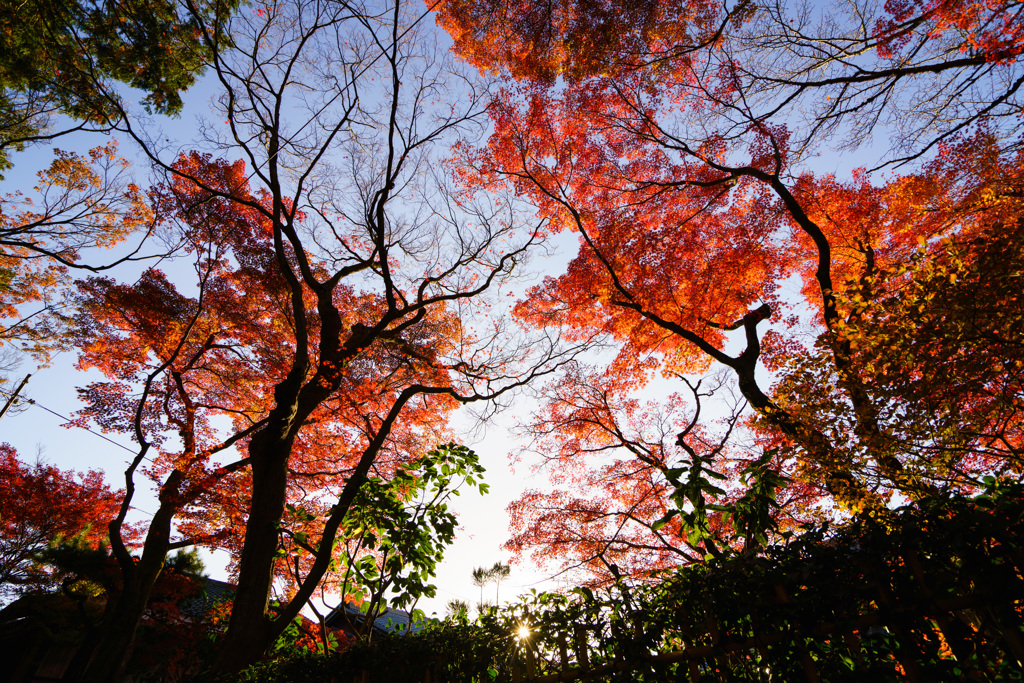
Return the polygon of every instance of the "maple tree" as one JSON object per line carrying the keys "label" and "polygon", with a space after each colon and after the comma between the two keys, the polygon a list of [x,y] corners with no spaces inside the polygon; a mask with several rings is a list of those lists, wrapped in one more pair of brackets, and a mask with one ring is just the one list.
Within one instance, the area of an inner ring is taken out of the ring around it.
{"label": "maple tree", "polygon": [[[1013,0],[979,3],[962,0],[910,0],[886,3],[830,3],[810,8],[779,0],[762,3],[667,2],[553,3],[470,2],[451,0],[438,4],[438,23],[452,35],[460,55],[481,69],[504,70],[516,78],[549,85],[557,78],[578,85],[642,73],[646,88],[686,87],[697,100],[684,105],[722,118],[720,133],[725,141],[736,141],[748,133],[751,120],[794,119],[787,148],[791,155],[815,154],[825,140],[842,137],[841,149],[854,150],[883,125],[898,127],[891,140],[896,162],[915,159],[942,141],[982,120],[1001,120],[1011,135],[1020,111],[1021,10]],[[753,119],[744,111],[747,107],[756,110]]]}
{"label": "maple tree", "polygon": [[653,60],[670,60],[682,57],[695,46],[716,40],[723,28],[719,4],[698,0],[679,2],[658,1],[600,3],[583,0],[542,3],[511,3],[498,0],[475,2],[464,0],[446,0],[438,4],[438,23],[454,38],[456,50],[476,65],[485,68],[505,68],[516,78],[529,78],[552,82],[557,78],[577,80],[611,69],[641,65]]}
{"label": "maple tree", "polygon": [[87,546],[100,546],[106,539],[106,523],[116,512],[119,495],[105,484],[101,472],[91,470],[83,474],[59,469],[41,462],[29,464],[22,461],[13,447],[0,443],[0,486],[4,493],[0,498],[0,593],[7,597],[28,591],[43,589],[51,584],[51,571],[39,555],[54,541],[75,539]]}
{"label": "maple tree", "polygon": [[[77,343],[81,353],[80,366],[101,368],[113,381],[94,384],[82,391],[89,405],[81,415],[107,429],[133,433],[143,446],[129,470],[128,494],[111,529],[113,546],[124,576],[124,609],[136,615],[148,588],[159,576],[167,550],[195,543],[237,551],[245,537],[246,488],[255,476],[230,477],[238,470],[251,465],[251,457],[218,466],[211,457],[241,441],[244,445],[265,424],[274,399],[273,384],[282,382],[290,355],[296,354],[295,332],[287,323],[290,307],[287,285],[277,273],[266,222],[250,211],[225,216],[220,226],[212,221],[231,206],[205,201],[198,212],[185,217],[196,225],[187,249],[196,253],[199,297],[182,296],[162,273],[149,269],[137,283],[125,285],[97,277],[83,284]],[[381,343],[345,364],[344,372],[331,370],[331,359],[320,365],[337,386],[301,426],[306,428],[289,463],[288,484],[294,495],[323,490],[331,482],[350,480],[362,450],[370,451],[363,470],[376,460],[383,473],[389,470],[388,460],[402,457],[394,452],[440,436],[438,429],[452,405],[437,401],[421,400],[398,416],[416,389],[400,394],[407,384],[440,379],[426,359],[455,322],[442,316],[405,329],[400,349]],[[148,458],[151,446],[159,454],[148,473],[161,485],[161,501],[148,530],[141,562],[135,562],[119,538],[134,492],[133,472]],[[344,303],[348,330],[357,329],[375,310],[375,299],[339,286],[335,295]],[[237,197],[244,197],[243,165],[214,164],[194,156],[189,163],[210,166],[203,178],[209,183],[218,172]],[[215,414],[231,416],[234,428],[225,435],[214,426]],[[184,540],[171,543],[170,522],[176,514]],[[306,330],[316,344],[321,328],[317,319]],[[278,557],[276,541],[270,562],[288,561]],[[321,512],[330,519],[333,507],[327,504]],[[142,379],[142,397],[132,396]],[[168,442],[168,430],[178,437]]]}
{"label": "maple tree", "polygon": [[[151,269],[132,285],[97,277],[84,282],[76,343],[81,350],[80,368],[96,367],[109,377],[82,390],[88,404],[80,419],[133,436],[140,449],[126,471],[126,497],[109,533],[124,578],[88,676],[94,681],[118,678],[149,593],[169,550],[191,544],[225,547],[236,557],[237,591],[215,668],[234,671],[257,659],[293,621],[337,559],[332,550],[362,485],[371,477],[392,478],[403,462],[447,441],[446,418],[461,403],[490,400],[557,368],[566,352],[552,339],[519,340],[499,321],[480,324],[489,302],[475,302],[505,281],[542,235],[501,197],[456,194],[432,168],[442,150],[480,128],[483,101],[468,73],[461,75],[416,29],[423,16],[407,16],[399,5],[381,5],[373,11],[311,2],[257,6],[222,27],[200,24],[223,96],[218,100],[225,133],[211,141],[242,161],[230,162],[190,152],[165,160],[129,116],[118,124],[168,177],[152,194],[157,214],[193,260],[194,278],[185,291],[171,276]],[[137,560],[118,538],[143,471],[153,477],[159,500]],[[268,607],[276,576],[298,566],[303,575],[274,611]],[[312,499],[320,504],[314,535],[309,520],[289,517],[288,508]],[[454,106],[436,94],[457,87],[466,95]]]}
{"label": "maple tree", "polygon": [[[442,5],[442,19],[467,59],[483,69],[504,69],[523,80],[502,90],[491,110],[495,131],[485,148],[463,150],[465,183],[511,188],[534,203],[552,231],[571,230],[580,236],[580,251],[564,273],[533,289],[516,314],[537,326],[558,326],[582,337],[612,339],[620,352],[600,375],[571,377],[545,410],[534,426],[568,445],[550,448],[560,481],[582,481],[583,495],[530,496],[516,505],[518,549],[535,540],[571,540],[584,563],[609,539],[606,528],[579,520],[625,517],[645,501],[644,523],[654,523],[681,482],[661,479],[622,493],[606,483],[609,505],[594,503],[602,465],[587,456],[601,442],[623,453],[624,473],[647,471],[630,445],[665,454],[664,469],[675,468],[670,458],[694,459],[669,448],[666,431],[654,440],[624,436],[631,394],[659,372],[667,378],[704,373],[715,364],[728,367],[764,438],[759,448],[783,447],[776,465],[801,484],[799,513],[813,515],[813,501],[826,495],[852,510],[876,504],[893,489],[914,497],[930,495],[953,479],[963,484],[1000,461],[1013,469],[1013,447],[974,461],[957,455],[952,470],[934,462],[928,449],[941,430],[934,425],[913,434],[914,446],[901,448],[888,425],[931,384],[922,381],[915,389],[875,384],[872,352],[899,353],[901,334],[874,327],[875,349],[852,335],[877,293],[880,319],[910,321],[919,302],[906,301],[905,317],[885,315],[885,307],[905,300],[864,289],[879,267],[893,270],[911,259],[919,242],[965,235],[976,204],[960,203],[961,215],[923,210],[925,185],[936,203],[953,203],[965,187],[949,173],[942,179],[927,168],[878,186],[866,172],[848,184],[805,171],[828,143],[853,150],[883,123],[900,125],[900,137],[880,161],[906,162],[979,143],[974,131],[987,130],[989,161],[970,165],[961,178],[977,172],[975,191],[1014,196],[1002,182],[1008,151],[1019,139],[1019,9],[1014,3],[910,2],[801,10],[785,4],[710,6],[668,46],[616,4],[596,15],[627,37],[610,48],[564,57],[575,15],[561,5],[517,10],[522,18],[517,38],[458,3]],[[784,358],[802,364],[804,380],[785,389],[767,390],[759,367],[778,369]],[[981,414],[993,416],[995,384],[980,380],[973,390]],[[800,343],[800,316],[809,306],[816,352]],[[791,275],[802,279],[804,300],[795,304],[785,284]],[[934,375],[902,365],[893,378]],[[949,392],[944,430],[964,416],[952,411]],[[919,292],[927,299],[944,280],[937,276]],[[1007,362],[998,343],[985,363]],[[523,46],[556,45],[538,58]],[[989,426],[971,443],[998,440]],[[950,357],[966,353],[966,347],[948,344]],[[925,367],[929,356],[918,350],[916,365]],[[1001,218],[1006,240],[1014,219]],[[585,395],[599,385],[600,401]],[[950,374],[972,369],[953,363]]]}
{"label": "maple tree", "polygon": [[[587,585],[603,585],[616,581],[618,576],[642,578],[660,570],[765,545],[764,529],[783,531],[793,528],[793,510],[814,499],[813,490],[791,485],[783,491],[757,491],[758,482],[782,484],[770,474],[783,463],[773,453],[758,463],[748,450],[730,443],[741,417],[742,402],[731,399],[728,412],[710,423],[701,414],[727,387],[728,377],[721,372],[692,384],[685,376],[678,379],[688,386],[686,395],[674,394],[664,401],[643,401],[610,388],[605,374],[594,369],[577,368],[546,389],[543,412],[535,416],[530,426],[535,438],[529,449],[540,455],[552,481],[572,481],[574,486],[528,491],[509,507],[513,535],[505,547],[518,556],[556,565]],[[758,496],[769,505],[769,518],[757,521],[763,531],[755,533],[743,516]]]}
{"label": "maple tree", "polygon": [[[1018,43],[1017,5],[925,0],[855,8],[856,15],[793,12],[783,4],[641,3],[440,3],[440,19],[472,64],[520,77],[493,100],[470,73],[443,56],[422,25],[429,16],[399,4],[259,3],[227,18],[216,7],[190,6],[183,22],[212,71],[218,121],[204,126],[205,143],[222,157],[166,152],[117,98],[103,99],[108,123],[136,143],[164,177],[144,208],[136,189],[124,213],[153,217],[192,260],[188,275],[149,269],[131,284],[100,277],[82,282],[76,335],[81,367],[103,371],[107,379],[85,388],[81,421],[133,436],[140,449],[128,468],[120,511],[108,529],[120,574],[91,672],[92,680],[114,680],[122,673],[141,617],[172,549],[196,544],[227,549],[234,556],[239,588],[216,668],[236,671],[270,648],[337,564],[364,484],[384,490],[435,444],[448,442],[447,416],[460,403],[488,400],[564,366],[535,425],[557,471],[586,493],[531,494],[516,508],[519,548],[534,545],[586,568],[598,582],[757,545],[792,512],[806,518],[826,495],[852,510],[878,504],[889,491],[925,497],[945,485],[967,486],[981,470],[1018,468],[1017,377],[1017,342],[1000,312],[1015,290],[1013,258],[993,265],[997,245],[1017,235]],[[738,402],[720,432],[698,421],[700,395],[693,389],[692,412],[634,401],[657,373],[680,380],[724,365],[753,413],[751,449],[727,443],[742,408]],[[540,283],[516,308],[516,316],[550,336],[542,345],[510,340],[507,320],[480,322],[495,292],[546,235],[564,230],[580,236],[580,251],[565,273]],[[881,183],[865,172],[847,181],[804,171],[826,142],[866,139],[881,122],[911,130],[890,152],[893,161],[912,161],[938,150],[946,161]],[[138,558],[132,557],[124,527],[143,473],[152,479],[159,498]],[[555,336],[579,346],[612,341],[619,353],[599,372],[570,366]],[[539,217],[528,220],[508,191],[536,204]],[[275,610],[268,602],[281,576],[292,581]],[[495,129],[485,149],[476,148],[488,112]],[[969,374],[975,379],[936,391],[937,381]],[[766,389],[763,366],[781,373],[778,386]],[[793,277],[804,284],[800,303],[785,289]],[[745,478],[745,487],[719,487],[720,477]],[[57,247],[45,256],[73,262]]]}
{"label": "maple tree", "polygon": [[851,360],[871,380],[864,383],[879,426],[876,434],[864,431],[854,408],[842,395],[827,390],[836,385],[831,366],[821,358],[827,343],[820,338],[813,349],[782,348],[774,360],[780,376],[775,392],[780,402],[809,414],[847,435],[848,459],[866,468],[865,477],[876,477],[869,459],[887,450],[918,477],[944,489],[972,488],[984,472],[1020,472],[1020,341],[1016,332],[1020,267],[1019,243],[1020,154],[1000,154],[991,135],[982,133],[941,149],[942,153],[921,172],[873,189],[862,182],[841,189],[828,181],[816,183],[808,202],[824,215],[837,249],[836,272],[847,281],[838,297],[844,320],[836,332],[850,348]]}
{"label": "maple tree", "polygon": [[[91,150],[85,155],[55,149],[53,163],[39,173],[34,193],[27,197],[22,192],[7,193],[0,201],[0,321],[0,343],[32,354],[38,362],[46,362],[54,350],[67,347],[66,325],[73,311],[73,304],[67,295],[73,272],[80,270],[105,270],[138,257],[140,249],[153,225],[153,216],[142,190],[131,180],[127,161],[117,155],[117,144],[112,142]],[[111,263],[99,264],[82,257],[85,250],[111,248],[141,233],[140,245]]]}

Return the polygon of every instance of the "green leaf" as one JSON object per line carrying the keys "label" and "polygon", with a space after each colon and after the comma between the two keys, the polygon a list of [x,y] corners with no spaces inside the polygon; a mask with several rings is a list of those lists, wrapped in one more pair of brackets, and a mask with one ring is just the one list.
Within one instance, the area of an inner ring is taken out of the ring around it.
{"label": "green leaf", "polygon": [[655,522],[652,526],[652,531],[657,531],[664,527],[667,523],[677,516],[679,515],[679,510],[674,509],[669,511]]}

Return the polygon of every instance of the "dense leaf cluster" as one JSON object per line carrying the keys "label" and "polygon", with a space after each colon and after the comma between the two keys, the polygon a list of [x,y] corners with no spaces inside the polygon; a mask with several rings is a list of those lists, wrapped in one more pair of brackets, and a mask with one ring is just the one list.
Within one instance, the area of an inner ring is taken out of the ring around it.
{"label": "dense leaf cluster", "polygon": [[1020,668],[1024,550],[1019,534],[1024,522],[1024,486],[1000,487],[992,481],[988,493],[974,498],[934,499],[894,511],[871,511],[842,526],[820,526],[762,552],[684,567],[635,586],[622,582],[600,593],[583,587],[564,594],[534,594],[504,609],[487,612],[474,625],[445,623],[412,635],[398,635],[323,658],[301,654],[248,669],[237,681],[420,680],[766,680],[890,681],[905,680],[1005,680]]}
{"label": "dense leaf cluster", "polygon": [[[118,494],[104,483],[100,472],[93,470],[83,473],[68,471],[40,462],[29,464],[21,461],[15,449],[4,442],[0,447],[0,578],[0,599],[14,597],[21,593],[51,587],[60,579],[59,573],[53,570],[53,563],[44,561],[40,554],[58,552],[61,544],[88,548],[103,541],[104,533],[101,521],[116,511]],[[39,500],[47,500],[49,504],[41,505]]]}
{"label": "dense leaf cluster", "polygon": [[[372,637],[371,624],[391,608],[412,610],[414,619],[423,614],[414,607],[421,598],[436,596],[436,587],[431,582],[447,548],[454,542],[458,519],[449,504],[463,485],[486,493],[489,486],[482,481],[484,471],[476,453],[464,445],[449,443],[439,445],[424,455],[398,467],[390,481],[373,476],[361,487],[352,509],[344,519],[340,536],[346,543],[336,545],[336,557],[326,578],[345,599],[358,603],[364,618],[349,621],[348,628],[359,639]],[[300,533],[294,535],[298,545]]]}

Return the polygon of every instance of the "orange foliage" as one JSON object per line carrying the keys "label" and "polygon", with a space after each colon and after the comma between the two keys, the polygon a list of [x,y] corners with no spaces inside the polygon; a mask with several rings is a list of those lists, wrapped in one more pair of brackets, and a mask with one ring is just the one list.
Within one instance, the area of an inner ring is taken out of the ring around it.
{"label": "orange foliage", "polygon": [[1014,60],[1024,52],[1024,11],[1017,2],[1010,0],[988,0],[984,2],[969,0],[891,0],[885,4],[889,16],[876,22],[875,31],[879,39],[879,52],[886,58],[898,60],[914,31],[924,32],[930,40],[948,40],[951,34],[964,41],[959,48],[962,53],[973,51],[983,53],[988,62],[1002,62]]}
{"label": "orange foliage", "polygon": [[0,343],[16,341],[43,360],[54,345],[60,345],[62,336],[60,306],[65,287],[70,283],[69,269],[80,265],[83,251],[94,248],[109,248],[120,243],[137,231],[151,225],[153,217],[143,192],[127,177],[128,162],[118,156],[115,142],[91,150],[84,156],[57,149],[51,166],[39,172],[34,197],[25,197],[19,193],[5,195],[0,201],[0,318],[9,319],[0,336]]}
{"label": "orange foliage", "polygon": [[111,491],[105,483],[101,472],[90,470],[84,474],[64,471],[41,462],[31,465],[22,462],[13,448],[7,444],[0,444],[0,522],[0,592],[6,593],[36,588],[47,583],[48,569],[36,562],[35,553],[47,547],[50,542],[80,536],[85,545],[97,547],[105,543],[107,522],[115,516],[118,506],[119,492]]}
{"label": "orange foliage", "polygon": [[[159,270],[149,269],[132,285],[103,278],[90,278],[79,285],[83,307],[75,333],[81,369],[97,368],[109,378],[80,390],[87,404],[79,419],[92,421],[106,430],[143,434],[155,447],[147,472],[159,484],[176,472],[184,478],[170,502],[183,510],[177,525],[180,534],[196,543],[228,549],[237,562],[244,536],[251,476],[245,466],[224,469],[224,456],[237,449],[243,452],[255,427],[263,424],[275,401],[274,389],[286,378],[295,355],[296,342],[289,290],[277,266],[270,221],[257,209],[270,198],[250,193],[244,167],[191,153],[178,161],[181,172],[195,175],[233,199],[215,196],[180,178],[152,192],[162,220],[179,224],[186,251],[194,256],[197,280],[193,297],[183,293]],[[320,363],[309,369],[308,381],[318,372],[332,383],[329,395],[306,417],[289,461],[288,500],[315,515],[311,521],[284,520],[294,533],[306,533],[307,544],[316,547],[324,517],[374,434],[374,420],[389,410],[398,392],[413,382],[447,383],[446,372],[430,363],[442,351],[455,324],[439,309],[405,332],[402,347],[379,340],[341,364],[320,357],[319,321],[312,319],[305,336],[310,354]],[[382,472],[444,438],[444,424],[453,401],[429,397],[405,408],[377,463]],[[333,295],[342,314],[343,334],[375,322],[373,315],[383,306],[378,297],[338,285]],[[281,562],[309,561],[309,554],[289,544],[295,555]],[[140,407],[137,393],[140,383],[148,388],[147,401]],[[305,289],[306,305],[315,309],[316,295]]]}
{"label": "orange foliage", "polygon": [[456,49],[481,69],[507,68],[513,76],[552,81],[558,76],[573,80],[619,68],[628,68],[685,54],[685,46],[711,39],[722,16],[720,5],[704,0],[690,0],[680,3],[661,0],[645,0],[627,3],[589,0],[566,0],[544,3],[525,1],[489,0],[482,2],[463,0],[447,0],[438,5],[438,22],[455,39]]}
{"label": "orange foliage", "polygon": [[[652,356],[659,356],[665,372],[701,372],[709,360],[687,349],[688,341],[667,332],[651,315],[687,329],[714,346],[723,343],[723,327],[746,314],[752,305],[774,301],[777,284],[791,257],[773,243],[788,225],[777,201],[763,185],[748,178],[736,178],[699,161],[673,159],[658,144],[647,144],[624,128],[641,120],[614,109],[622,104],[606,89],[595,87],[562,95],[528,89],[518,101],[511,94],[493,108],[496,130],[486,150],[466,154],[467,182],[508,183],[536,203],[552,231],[578,230],[587,241],[564,275],[547,280],[516,308],[516,315],[537,325],[556,319],[580,338],[606,333],[623,342],[615,367],[622,380],[634,381],[652,368]],[[608,126],[619,115],[626,124]]]}
{"label": "orange foliage", "polygon": [[[581,249],[563,274],[543,280],[514,310],[528,325],[558,327],[575,340],[596,340],[614,347],[615,358],[601,375],[566,378],[531,425],[564,489],[549,495],[531,493],[514,506],[516,551],[554,542],[584,565],[612,534],[641,556],[655,546],[593,521],[619,519],[664,497],[655,484],[619,489],[617,467],[638,477],[645,462],[616,432],[634,392],[648,386],[657,371],[667,378],[705,372],[716,363],[732,369],[740,392],[757,415],[756,444],[783,447],[781,465],[800,478],[799,505],[808,505],[826,489],[838,503],[854,508],[877,503],[894,490],[920,496],[952,481],[963,487],[988,468],[1019,469],[1014,411],[995,408],[1016,392],[1013,372],[995,380],[997,366],[1014,363],[1017,353],[1000,322],[966,343],[953,318],[999,315],[1011,299],[1013,265],[987,283],[976,267],[995,253],[963,245],[1014,243],[1019,212],[1018,162],[1002,153],[982,115],[1017,115],[1017,73],[990,107],[949,93],[948,123],[926,107],[906,110],[889,95],[908,74],[935,74],[935,83],[958,93],[1005,86],[967,69],[992,62],[1008,69],[1020,54],[1021,9],[1010,3],[909,0],[888,3],[876,26],[837,27],[825,11],[820,25],[786,5],[757,9],[740,2],[729,17],[720,9],[687,4],[685,24],[665,22],[673,42],[668,48],[646,21],[663,10],[655,4],[607,3],[584,17],[580,6],[445,2],[439,22],[452,34],[463,57],[482,68],[504,69],[522,81],[501,91],[490,109],[495,129],[485,149],[462,149],[461,179],[468,185],[509,188],[535,204],[547,230],[578,233]],[[923,121],[939,130],[911,132],[911,160],[937,149],[935,162],[883,184],[863,170],[845,180],[793,170],[816,149],[803,146],[843,131],[870,132],[872,126],[853,119],[883,120],[892,105],[894,121]],[[564,387],[580,393],[596,387],[614,409],[583,418]],[[605,48],[572,51],[575,31],[616,32]],[[896,425],[917,403],[948,417],[940,424],[921,419],[901,434]],[[759,385],[761,364],[796,377],[772,396]],[[817,29],[831,35],[848,28],[851,36],[835,48],[805,49]],[[957,419],[955,455],[929,460]],[[947,295],[961,301],[920,324],[913,319]],[[992,297],[985,306],[971,308],[962,297],[967,292]],[[968,278],[958,294],[939,287],[942,279]],[[803,297],[782,294],[792,278],[800,280]],[[872,353],[885,357],[894,374],[881,375]],[[620,437],[613,445],[592,441],[600,430]],[[806,114],[817,115],[804,130],[786,128]],[[909,267],[921,259],[934,259],[933,273]],[[863,44],[873,63],[848,60]],[[1004,335],[979,355],[983,334]],[[952,408],[956,391],[976,410]],[[741,30],[748,19],[770,35]],[[982,378],[972,384],[954,379],[973,373]],[[1009,123],[998,133],[1019,139]],[[766,335],[758,324],[777,322]],[[977,357],[983,370],[962,360]],[[928,373],[932,356],[940,372]]]}
{"label": "orange foliage", "polygon": [[[703,403],[723,389],[726,378],[720,375],[692,387],[689,396],[674,393],[664,401],[641,401],[622,392],[609,373],[576,368],[547,387],[542,406],[529,423],[535,439],[530,448],[543,456],[542,466],[555,488],[547,491],[530,490],[509,506],[513,535],[505,547],[522,560],[528,558],[573,572],[574,577],[593,585],[614,580],[608,565],[614,564],[622,575],[642,579],[661,569],[702,560],[707,550],[690,542],[678,516],[659,526],[654,523],[677,506],[670,498],[675,489],[671,481],[686,460],[675,446],[680,433],[698,455],[715,459],[715,469],[732,483],[712,502],[726,506],[744,492],[736,483],[752,453],[728,441],[739,411],[703,426],[698,420]],[[813,487],[793,486],[778,498],[780,528],[793,525],[786,519],[818,497]],[[720,542],[740,548],[741,540],[719,509],[709,513],[710,530]]]}

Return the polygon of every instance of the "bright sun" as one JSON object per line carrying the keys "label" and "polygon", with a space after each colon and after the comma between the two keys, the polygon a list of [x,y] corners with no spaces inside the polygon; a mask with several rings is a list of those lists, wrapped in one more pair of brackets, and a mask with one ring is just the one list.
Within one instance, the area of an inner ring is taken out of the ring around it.
{"label": "bright sun", "polygon": [[530,635],[530,630],[527,626],[523,625],[518,628],[516,632],[517,639],[523,640],[527,639]]}

